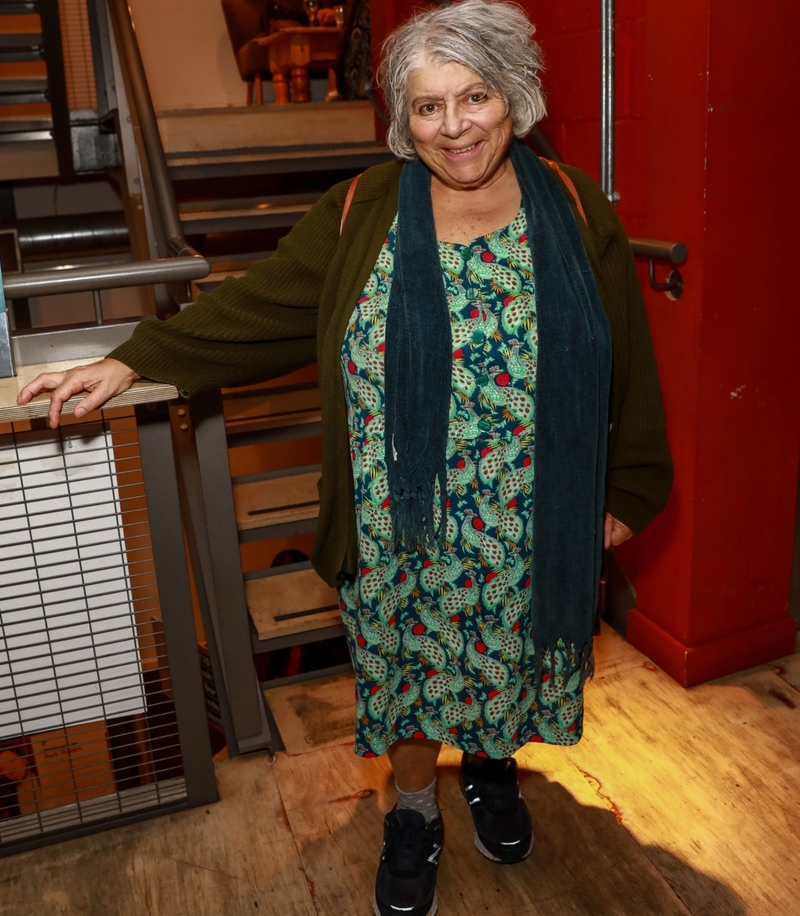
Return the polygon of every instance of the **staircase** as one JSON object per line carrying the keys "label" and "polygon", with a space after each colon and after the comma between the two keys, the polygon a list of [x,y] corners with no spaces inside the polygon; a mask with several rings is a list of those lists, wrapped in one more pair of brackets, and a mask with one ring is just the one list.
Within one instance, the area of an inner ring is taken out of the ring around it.
{"label": "staircase", "polygon": [[23,142],[37,140],[51,140],[53,124],[49,101],[47,72],[44,57],[42,28],[37,3],[32,0],[0,0],[0,143]]}
{"label": "staircase", "polygon": [[[234,632],[236,615],[247,614],[248,652],[255,655],[343,636],[337,593],[318,578],[308,561],[272,566],[275,556],[287,548],[309,555],[319,510],[317,485],[321,455],[321,416],[315,366],[304,371],[254,387],[226,390],[211,408],[192,409],[203,480],[205,523],[212,555],[220,559],[232,543],[238,544],[241,567],[234,576],[228,567],[214,577],[220,643],[228,656],[235,643],[242,658],[242,631]],[[386,147],[375,143],[373,113],[370,104],[338,102],[242,109],[159,113],[159,125],[185,236],[212,262],[212,275],[194,285],[194,292],[211,291],[228,276],[239,276],[256,260],[270,256],[278,241],[335,182],[349,178],[391,157]],[[295,680],[331,674],[350,666],[331,664],[311,673],[260,682],[262,690]],[[227,679],[233,725],[251,690],[248,684],[238,693],[230,675]],[[242,753],[260,746],[258,741],[237,740]],[[221,479],[230,480],[222,493]],[[200,419],[210,411],[210,423]]]}

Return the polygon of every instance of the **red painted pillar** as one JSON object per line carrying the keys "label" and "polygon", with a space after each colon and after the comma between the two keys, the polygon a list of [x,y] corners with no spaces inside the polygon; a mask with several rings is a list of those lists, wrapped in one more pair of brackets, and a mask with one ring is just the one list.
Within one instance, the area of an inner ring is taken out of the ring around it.
{"label": "red painted pillar", "polygon": [[642,537],[638,549],[639,607],[630,615],[628,638],[682,683],[690,685],[792,652],[796,623],[787,615],[800,441],[800,362],[796,354],[800,320],[793,280],[795,214],[800,203],[800,185],[795,177],[799,122],[791,115],[800,87],[795,59],[800,45],[800,9],[794,0],[740,0],[734,16],[726,0],[647,0],[647,169],[646,234],[687,242],[691,255],[683,271],[687,292],[676,304],[654,293],[649,296],[649,313],[663,383],[677,482],[668,510]]}

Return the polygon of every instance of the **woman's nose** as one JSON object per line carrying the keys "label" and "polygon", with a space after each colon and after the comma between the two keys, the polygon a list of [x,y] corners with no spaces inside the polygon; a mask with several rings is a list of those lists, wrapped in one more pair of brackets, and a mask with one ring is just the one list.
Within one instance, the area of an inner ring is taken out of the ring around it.
{"label": "woman's nose", "polygon": [[459,136],[467,129],[468,125],[459,104],[445,105],[442,123],[442,132],[449,137],[455,137]]}

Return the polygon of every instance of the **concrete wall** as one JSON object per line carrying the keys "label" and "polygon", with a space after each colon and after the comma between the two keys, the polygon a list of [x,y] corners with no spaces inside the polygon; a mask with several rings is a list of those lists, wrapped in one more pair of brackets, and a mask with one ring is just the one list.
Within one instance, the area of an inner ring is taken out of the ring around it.
{"label": "concrete wall", "polygon": [[245,86],[240,78],[229,40],[220,0],[192,0],[190,15],[185,4],[160,0],[130,0],[137,35],[156,109],[210,108],[243,105],[246,97]]}

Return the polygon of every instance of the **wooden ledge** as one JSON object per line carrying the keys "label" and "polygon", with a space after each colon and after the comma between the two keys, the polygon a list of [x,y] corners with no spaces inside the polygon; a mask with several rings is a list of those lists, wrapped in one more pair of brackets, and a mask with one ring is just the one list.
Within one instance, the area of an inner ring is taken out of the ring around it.
{"label": "wooden ledge", "polygon": [[[15,400],[21,389],[40,374],[46,372],[60,372],[88,363],[85,359],[19,367],[17,376],[0,380],[0,422],[15,422],[47,416],[50,404],[49,394],[40,395],[26,405],[18,405]],[[128,391],[109,401],[103,409],[128,406],[143,403],[161,402],[178,398],[179,394],[175,386],[146,380],[137,381]],[[63,413],[70,416],[85,393],[72,398],[64,405]]]}

